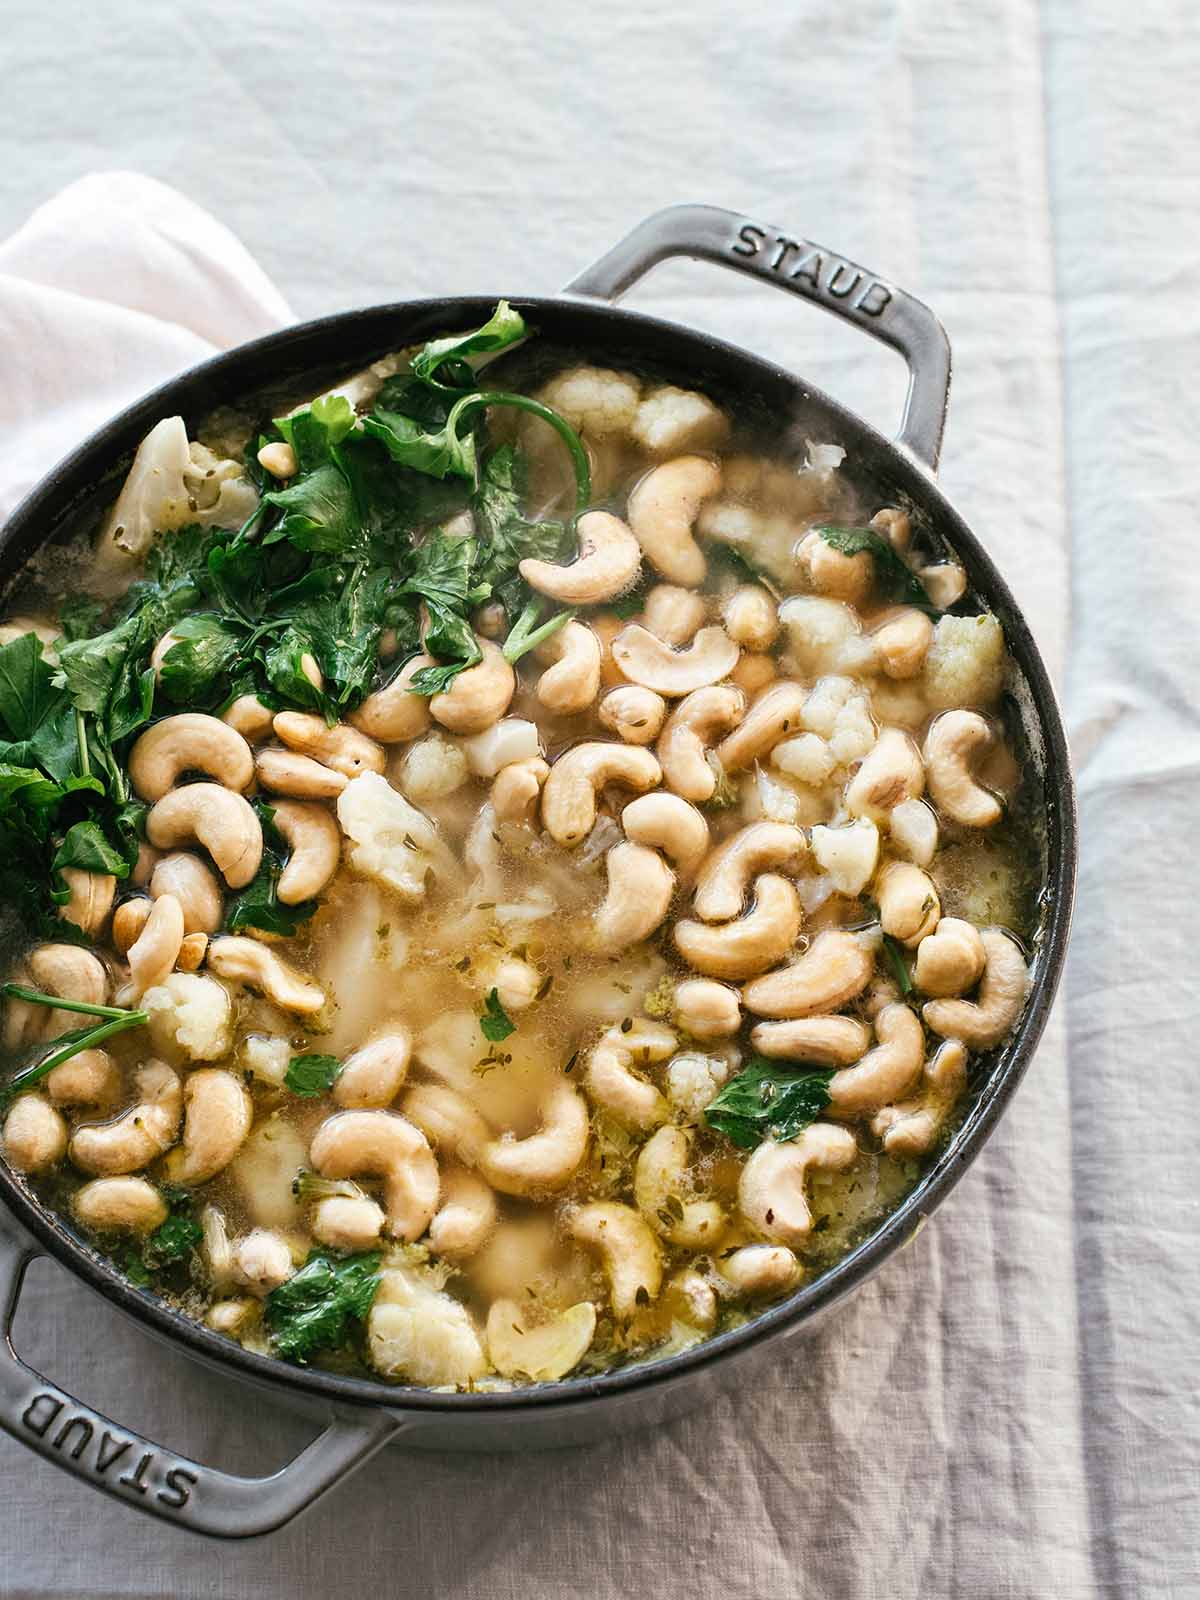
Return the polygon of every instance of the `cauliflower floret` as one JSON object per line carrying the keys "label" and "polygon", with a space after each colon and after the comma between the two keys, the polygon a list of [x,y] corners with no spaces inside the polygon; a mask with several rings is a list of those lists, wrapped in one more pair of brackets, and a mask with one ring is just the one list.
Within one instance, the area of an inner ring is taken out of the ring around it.
{"label": "cauliflower floret", "polygon": [[828,790],[799,783],[773,772],[765,765],[757,765],[752,781],[743,788],[743,814],[748,821],[763,819],[799,826],[808,826],[828,819],[833,808]]}
{"label": "cauliflower floret", "polygon": [[348,861],[352,871],[382,884],[410,902],[423,898],[428,873],[458,879],[461,869],[429,818],[411,804],[379,774],[366,772],[351,780],[337,800],[338,821],[350,845]]}
{"label": "cauliflower floret", "polygon": [[242,1064],[257,1081],[272,1087],[282,1088],[292,1055],[291,1046],[286,1039],[264,1035],[252,1034],[243,1040],[240,1051]]}
{"label": "cauliflower floret", "polygon": [[729,429],[728,419],[705,395],[671,386],[663,386],[652,391],[638,406],[631,429],[634,440],[650,453],[663,456],[689,451],[713,448],[725,439]]}
{"label": "cauliflower floret", "polygon": [[841,601],[813,595],[796,595],[788,599],[779,609],[779,620],[787,628],[793,660],[800,675],[864,670],[873,663],[873,643],[862,631],[861,625],[853,609]]}
{"label": "cauliflower floret", "polygon": [[806,699],[801,716],[801,720],[805,728],[827,740],[832,736],[839,713],[855,690],[856,686],[852,680],[844,676],[830,675],[819,679]]}
{"label": "cauliflower floret", "polygon": [[863,693],[857,691],[848,697],[837,714],[829,741],[829,749],[838,765],[844,767],[864,758],[874,746],[877,736],[868,701]]}
{"label": "cauliflower floret", "polygon": [[705,1110],[729,1076],[730,1068],[728,1062],[720,1058],[691,1052],[675,1056],[668,1064],[666,1078],[668,1100],[689,1122],[699,1123]]}
{"label": "cauliflower floret", "polygon": [[149,989],[142,998],[141,1007],[148,1012],[151,1037],[160,1048],[180,1050],[192,1060],[216,1061],[229,1052],[232,1042],[232,1008],[228,992],[222,983],[208,975],[173,972],[160,984]]}
{"label": "cauliflower floret", "polygon": [[717,499],[707,502],[702,506],[697,525],[701,534],[705,537],[736,546],[753,544],[761,531],[762,517],[749,506],[734,501]]}
{"label": "cauliflower floret", "polygon": [[586,434],[593,442],[614,436],[629,435],[638,407],[640,386],[631,375],[590,366],[581,366],[556,375],[538,391],[536,398],[559,413],[578,432]]}
{"label": "cauliflower floret", "polygon": [[483,1376],[490,1369],[480,1337],[465,1307],[440,1289],[439,1273],[409,1264],[385,1269],[368,1320],[367,1329],[371,1361],[381,1374],[430,1387],[460,1388]]}
{"label": "cauliflower floret", "polygon": [[859,819],[847,826],[834,827],[816,826],[811,831],[811,847],[814,858],[839,892],[852,896],[860,895],[875,873],[879,855],[879,833],[875,824],[867,819]]}
{"label": "cauliflower floret", "polygon": [[943,616],[936,625],[926,658],[924,672],[925,691],[930,705],[937,709],[967,706],[986,707],[996,700],[1003,688],[1005,647],[1002,627],[992,614],[967,617]]}
{"label": "cauliflower floret", "polygon": [[111,567],[143,558],[157,533],[174,531],[190,523],[233,528],[241,525],[257,503],[257,495],[237,462],[221,460],[201,445],[190,446],[181,416],[165,417],[142,440],[116,502],[102,524],[97,543],[97,555]]}
{"label": "cauliflower floret", "polygon": [[444,798],[462,786],[468,775],[467,757],[456,742],[435,731],[408,746],[400,763],[399,782],[406,796],[414,802],[431,802]]}
{"label": "cauliflower floret", "polygon": [[784,741],[775,747],[771,754],[771,762],[782,771],[808,785],[821,785],[829,779],[839,762],[827,742],[814,733],[806,733]]}
{"label": "cauliflower floret", "polygon": [[879,723],[915,729],[925,721],[930,712],[920,681],[898,681],[881,676],[872,687],[871,698],[873,712]]}
{"label": "cauliflower floret", "polygon": [[472,774],[489,779],[494,778],[506,765],[542,756],[541,738],[537,725],[530,720],[514,717],[505,717],[496,722],[491,728],[461,740],[461,746]]}

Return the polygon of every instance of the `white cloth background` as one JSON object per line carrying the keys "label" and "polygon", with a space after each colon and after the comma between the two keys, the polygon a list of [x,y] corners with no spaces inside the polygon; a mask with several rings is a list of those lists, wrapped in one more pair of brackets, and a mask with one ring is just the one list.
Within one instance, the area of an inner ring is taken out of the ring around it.
{"label": "white cloth background", "polygon": [[[1200,583],[1192,560],[1200,326],[1197,310],[1200,26],[1189,0],[857,0],[770,6],[490,5],[191,1],[186,8],[66,3],[27,10],[0,46],[0,238],[57,188],[95,168],[134,168],[174,185],[230,224],[267,276],[224,234],[161,191],[146,205],[132,179],[72,247],[53,205],[0,252],[0,494],[27,480],[123,400],[197,356],[288,316],[275,282],[299,315],[436,292],[551,292],[646,212],[681,198],[723,203],[826,241],[915,291],[939,310],[953,341],[957,376],[942,481],[1015,586],[1066,697],[1080,770],[1083,871],[1066,991],[1028,1080],[986,1153],[932,1224],[815,1337],[791,1347],[745,1391],[653,1435],[518,1460],[386,1453],[294,1527],[253,1546],[217,1548],[136,1518],[0,1438],[4,1597],[356,1596],[379,1592],[490,1600],[656,1595],[661,1600],[1177,1597],[1200,1595],[1197,1309],[1200,1297],[1193,1032],[1200,864],[1195,851]],[[265,1470],[298,1448],[309,1428],[134,1332],[57,1269],[43,1265],[24,1297],[17,1344],[65,1386],[170,1445],[235,1470]],[[902,385],[890,358],[791,299],[698,266],[660,271],[631,303],[711,329],[803,372],[885,427],[897,416]]]}

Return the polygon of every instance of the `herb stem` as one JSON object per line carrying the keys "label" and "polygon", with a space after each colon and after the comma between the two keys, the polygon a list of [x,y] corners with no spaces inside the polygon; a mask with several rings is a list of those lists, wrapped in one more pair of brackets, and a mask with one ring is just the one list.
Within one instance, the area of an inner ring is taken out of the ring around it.
{"label": "herb stem", "polygon": [[902,994],[906,997],[914,992],[915,986],[898,947],[892,937],[886,934],[882,936],[884,950]]}
{"label": "herb stem", "polygon": [[108,1006],[56,996],[32,989],[20,984],[8,982],[0,986],[0,991],[6,997],[59,1009],[111,1019],[122,1019],[134,1015],[140,1016],[145,1020],[144,1014],[127,1008]]}
{"label": "herb stem", "polygon": [[499,405],[523,410],[542,419],[557,432],[571,455],[576,484],[576,513],[580,513],[587,508],[591,498],[590,469],[586,452],[577,434],[556,411],[529,397],[504,391],[483,391],[465,396],[451,409],[446,426],[451,436],[457,437],[460,420],[468,420],[475,411]]}
{"label": "herb stem", "polygon": [[75,717],[76,733],[81,775],[86,776],[90,775],[90,765],[85,717],[82,711],[76,708]]}
{"label": "herb stem", "polygon": [[[70,1036],[68,1043],[52,1051],[38,1062],[16,1073],[3,1087],[2,1094],[5,1102],[26,1088],[44,1078],[59,1065],[83,1051],[97,1046],[115,1035],[148,1021],[148,1013],[141,1011],[127,1011],[91,1030]],[[70,1009],[98,1009],[76,1005]]]}

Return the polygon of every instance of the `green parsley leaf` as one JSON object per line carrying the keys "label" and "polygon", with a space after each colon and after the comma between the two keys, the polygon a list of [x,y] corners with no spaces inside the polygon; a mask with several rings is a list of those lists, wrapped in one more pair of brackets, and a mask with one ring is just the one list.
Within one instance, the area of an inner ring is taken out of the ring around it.
{"label": "green parsley leaf", "polygon": [[817,1119],[829,1104],[828,1086],[833,1069],[798,1074],[784,1064],[752,1056],[746,1066],[722,1088],[704,1112],[706,1123],[742,1148],[752,1149],[768,1136],[784,1142]]}
{"label": "green parsley leaf", "polygon": [[54,688],[54,673],[43,657],[42,642],[31,631],[0,647],[0,713],[11,739],[22,740],[32,736],[59,698]]}
{"label": "green parsley leaf", "polygon": [[495,1043],[504,1042],[517,1028],[505,1011],[498,997],[498,990],[493,987],[486,998],[484,1011],[480,1018],[480,1031],[489,1042]]}
{"label": "green parsley leaf", "polygon": [[453,335],[429,341],[412,361],[412,372],[419,379],[428,383],[435,382],[439,367],[449,361],[464,361],[472,355],[494,352],[509,347],[524,337],[527,331],[524,318],[505,301],[501,299],[488,323],[467,334]]}
{"label": "green parsley leaf", "polygon": [[292,1278],[266,1295],[263,1314],[272,1334],[275,1350],[284,1359],[304,1364],[321,1350],[335,1348],[344,1342],[353,1323],[366,1320],[379,1286],[381,1255],[374,1251],[337,1259],[324,1251],[312,1251],[303,1267]]}
{"label": "green parsley leaf", "polygon": [[183,1260],[202,1242],[203,1228],[190,1214],[175,1212],[149,1235],[143,1258],[144,1262],[151,1270]]}
{"label": "green parsley leaf", "polygon": [[341,1071],[342,1064],[338,1057],[329,1054],[309,1053],[292,1057],[285,1076],[285,1084],[292,1093],[305,1098],[317,1097],[330,1089]]}

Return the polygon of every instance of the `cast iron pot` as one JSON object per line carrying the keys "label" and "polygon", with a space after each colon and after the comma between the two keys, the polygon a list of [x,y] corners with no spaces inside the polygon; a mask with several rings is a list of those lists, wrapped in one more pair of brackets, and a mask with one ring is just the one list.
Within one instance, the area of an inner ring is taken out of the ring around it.
{"label": "cast iron pot", "polygon": [[[974,589],[1002,622],[1019,675],[1016,696],[1032,761],[1045,794],[1047,887],[1030,999],[1016,1033],[981,1070],[960,1130],[909,1195],[876,1231],[827,1273],[745,1325],[671,1358],[601,1375],[498,1394],[441,1394],[297,1368],[248,1352],[136,1289],[32,1195],[21,1179],[0,1164],[0,1272],[6,1337],[0,1348],[0,1425],[39,1454],[129,1505],[204,1534],[240,1538],[278,1528],[393,1439],[409,1446],[484,1450],[573,1444],[678,1415],[729,1382],[763,1347],[809,1327],[909,1240],[977,1156],[1029,1063],[1051,1007],[1068,939],[1076,855],[1073,790],[1067,746],[1052,687],[1029,630],[991,559],[933,482],[948,399],[950,360],[946,335],[931,310],[884,279],[810,242],[714,207],[682,206],[655,214],[554,298],[515,301],[544,338],[616,361],[633,359],[679,381],[757,403],[800,445],[807,437],[844,446],[847,470],[878,504],[907,500],[964,562]],[[262,1479],[233,1476],[179,1456],[90,1409],[20,1361],[11,1344],[11,1323],[27,1264],[49,1253],[139,1324],[195,1358],[325,1420],[325,1431],[279,1473]],[[138,442],[161,416],[180,413],[190,427],[212,410],[274,383],[348,373],[387,351],[485,321],[495,301],[460,297],[393,304],[348,312],[284,330],[219,356],[156,390],[105,426],[54,470],[14,513],[0,537],[0,583],[11,578],[35,549],[108,504]],[[757,276],[817,304],[898,350],[908,363],[910,381],[901,432],[893,443],[798,378],[734,347],[663,321],[614,309],[611,303],[657,263],[682,254]]]}

